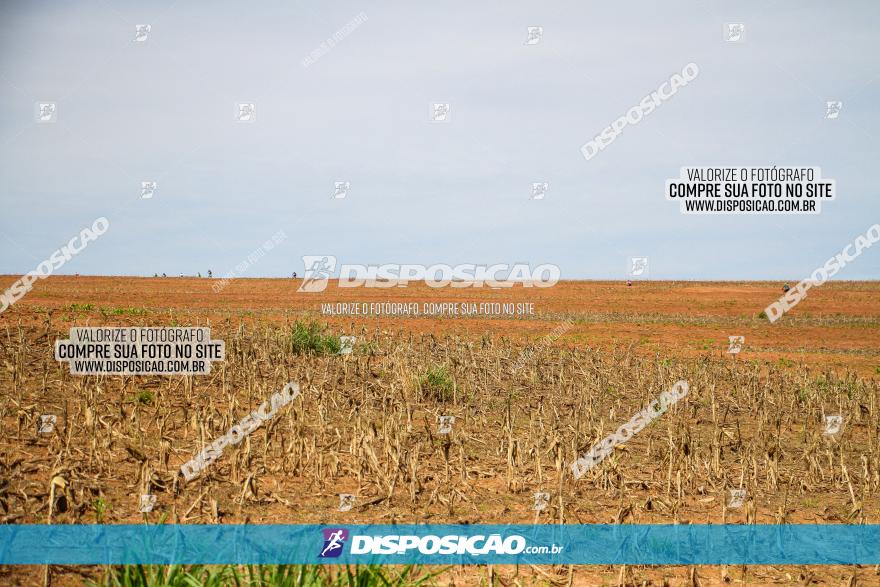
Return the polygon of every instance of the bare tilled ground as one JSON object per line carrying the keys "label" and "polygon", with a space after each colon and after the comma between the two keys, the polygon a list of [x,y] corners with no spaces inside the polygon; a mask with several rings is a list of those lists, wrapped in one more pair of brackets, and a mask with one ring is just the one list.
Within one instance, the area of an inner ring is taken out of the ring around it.
{"label": "bare tilled ground", "polygon": [[[265,313],[218,313],[178,298],[170,311],[130,299],[121,307],[99,290],[61,305],[26,299],[0,316],[0,519],[5,523],[481,523],[878,523],[880,516],[880,384],[875,376],[826,363],[808,365],[787,361],[725,356],[721,346],[685,352],[693,340],[646,349],[636,341],[580,338],[579,325],[652,331],[666,318],[643,303],[639,314],[661,318],[634,323],[592,310],[594,321],[559,327],[570,316],[562,311],[533,320],[422,319],[432,325],[420,332],[406,320],[330,319],[325,336],[356,335],[352,356],[295,346],[292,331],[305,312],[268,308]],[[207,376],[74,377],[52,356],[55,339],[67,337],[70,325],[212,326],[212,338],[225,340],[227,358]],[[880,568],[832,567],[581,567],[495,568],[450,569],[438,579],[443,584],[550,582],[581,584],[755,584],[880,584]],[[299,383],[301,395],[190,482],[178,473],[181,466],[289,382]],[[690,393],[578,481],[572,477],[571,463],[679,380],[688,381]],[[835,322],[869,354],[877,345],[875,317],[843,316]],[[43,584],[44,569],[8,567],[0,571],[3,583]],[[78,584],[99,569],[52,568],[49,576],[54,584]],[[737,315],[704,316],[709,328],[750,337],[749,331],[729,331]],[[843,415],[844,425],[836,435],[823,434],[825,415]],[[138,514],[138,496],[149,493],[158,497],[152,514]],[[37,432],[41,414],[58,416],[53,433]],[[535,491],[550,493],[549,507],[537,513],[533,508]],[[352,511],[338,512],[340,492],[357,496]],[[817,317],[804,326],[793,320],[786,328],[832,329]],[[438,416],[455,416],[452,434],[440,434]],[[731,489],[746,490],[742,506],[728,507]],[[841,295],[858,299],[866,289],[858,284]],[[700,336],[695,327],[676,326],[682,336]],[[831,335],[823,342],[799,340],[802,345],[835,344]],[[775,337],[764,323],[755,330]]]}
{"label": "bare tilled ground", "polygon": [[[211,279],[54,276],[35,283],[33,291],[0,316],[0,322],[40,324],[51,309],[56,325],[103,325],[109,316],[147,316],[154,320],[177,320],[180,324],[220,323],[228,318],[252,324],[282,324],[307,315],[326,321],[339,331],[364,326],[372,330],[402,330],[440,335],[455,334],[477,341],[485,332],[506,336],[525,345],[551,333],[565,321],[571,321],[554,343],[561,346],[611,349],[630,345],[639,356],[720,357],[727,351],[728,336],[739,335],[747,337],[740,359],[772,362],[793,370],[833,368],[840,372],[852,371],[870,378],[880,374],[880,282],[831,282],[810,290],[808,296],[774,325],[759,314],[782,294],[782,280],[775,282],[636,282],[629,288],[624,282],[564,281],[551,288],[429,288],[423,283],[411,283],[405,288],[339,288],[333,280],[323,293],[298,293],[302,279],[236,279],[223,286]],[[426,302],[533,304],[534,314],[518,317],[478,315],[449,317],[427,316],[323,316],[322,305],[330,303],[416,303],[421,309]],[[19,276],[0,277],[0,291],[10,286]]]}

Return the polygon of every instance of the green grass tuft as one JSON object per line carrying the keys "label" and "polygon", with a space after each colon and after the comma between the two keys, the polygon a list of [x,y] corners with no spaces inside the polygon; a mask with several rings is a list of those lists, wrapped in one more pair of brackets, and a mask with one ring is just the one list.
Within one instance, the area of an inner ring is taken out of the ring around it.
{"label": "green grass tuft", "polygon": [[296,354],[338,354],[341,348],[341,342],[339,337],[326,333],[326,328],[319,325],[315,322],[305,323],[297,321],[294,325],[291,331],[291,344],[292,352]]}
{"label": "green grass tuft", "polygon": [[455,383],[453,378],[448,371],[446,367],[436,366],[429,369],[419,380],[419,387],[423,396],[441,402],[451,402],[454,397]]}
{"label": "green grass tuft", "polygon": [[121,315],[142,316],[146,316],[148,313],[145,308],[102,308],[99,309],[104,316],[117,316]]}
{"label": "green grass tuft", "polygon": [[141,404],[152,404],[155,398],[154,394],[150,391],[146,390],[142,390],[136,394],[136,401]]}
{"label": "green grass tuft", "polygon": [[448,567],[429,573],[414,565],[408,565],[401,567],[355,566],[338,567],[319,565],[267,565],[255,566],[213,565],[171,566],[148,565],[112,566],[106,571],[99,583],[89,582],[90,587],[219,587],[229,585],[244,587],[414,587],[429,584],[435,577],[447,571]]}

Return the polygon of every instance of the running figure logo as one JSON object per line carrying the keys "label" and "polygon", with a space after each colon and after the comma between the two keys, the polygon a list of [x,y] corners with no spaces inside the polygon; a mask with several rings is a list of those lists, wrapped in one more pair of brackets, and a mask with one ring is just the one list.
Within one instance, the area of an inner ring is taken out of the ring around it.
{"label": "running figure logo", "polygon": [[630,262],[630,266],[628,274],[633,277],[639,277],[647,274],[648,268],[648,257],[631,257]]}
{"label": "running figure logo", "polygon": [[827,119],[836,119],[839,117],[842,107],[842,101],[826,101],[826,110],[824,118]]}
{"label": "running figure logo", "polygon": [[539,26],[530,26],[526,29],[528,34],[527,39],[524,44],[527,45],[534,45],[538,44],[542,40],[543,34],[543,27]]}
{"label": "running figure logo", "polygon": [[55,103],[37,103],[36,106],[37,122],[42,123],[53,123],[57,121],[57,107]]}
{"label": "running figure logo", "polygon": [[824,417],[825,425],[824,434],[827,436],[832,436],[837,434],[841,429],[843,422],[843,415],[827,415]]}
{"label": "running figure logo", "polygon": [[318,558],[334,558],[339,557],[342,553],[344,544],[350,535],[347,529],[332,528],[322,530],[324,538],[323,548]]}
{"label": "running figure logo", "polygon": [[336,266],[336,257],[327,255],[319,255],[315,256],[303,256],[303,260],[305,271],[303,281],[297,292],[305,292],[314,293],[324,291],[327,286],[329,278]]}

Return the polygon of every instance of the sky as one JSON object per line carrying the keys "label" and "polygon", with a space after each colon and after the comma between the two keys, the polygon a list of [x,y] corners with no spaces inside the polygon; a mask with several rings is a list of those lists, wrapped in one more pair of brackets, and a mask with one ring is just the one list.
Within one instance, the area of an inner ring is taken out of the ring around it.
{"label": "sky", "polygon": [[[625,279],[632,256],[648,257],[650,279],[803,279],[880,219],[877,181],[880,81],[880,3],[799,1],[553,2],[243,2],[175,0],[149,2],[6,0],[0,9],[0,274],[25,274],[100,216],[110,220],[109,230],[56,272],[62,274],[134,275],[227,273],[281,229],[288,237],[244,272],[244,277],[286,276],[303,270],[303,255],[332,255],[346,264],[556,264],[563,279]],[[664,197],[664,184],[684,166],[774,166],[818,167],[837,184],[838,196],[814,216],[686,215]],[[690,62],[699,65],[699,76],[588,161],[579,148]],[[880,278],[880,247],[873,247],[839,273],[837,279]],[[55,103],[54,122],[37,122],[37,103]],[[450,104],[449,121],[431,122],[434,103]],[[742,43],[725,39],[727,23],[745,25]],[[254,122],[237,120],[239,103],[255,103]],[[549,184],[544,199],[530,198],[532,182]],[[826,101],[842,101],[839,117],[826,119]],[[528,27],[542,26],[540,43],[527,44]],[[141,198],[144,181],[157,182],[152,199]],[[351,184],[344,198],[333,198],[339,181]],[[136,25],[151,25],[145,40],[136,41]],[[320,49],[336,32],[338,41],[326,50]]]}

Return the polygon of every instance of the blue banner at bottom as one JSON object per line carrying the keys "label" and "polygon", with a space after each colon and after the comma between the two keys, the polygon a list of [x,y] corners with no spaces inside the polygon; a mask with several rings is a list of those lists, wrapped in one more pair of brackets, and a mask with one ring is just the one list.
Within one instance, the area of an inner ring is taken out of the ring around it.
{"label": "blue banner at bottom", "polygon": [[712,565],[716,564],[773,565],[801,564],[820,565],[880,564],[880,525],[338,525],[0,525],[0,565],[32,564],[98,565],[141,564],[483,564],[545,564]]}

